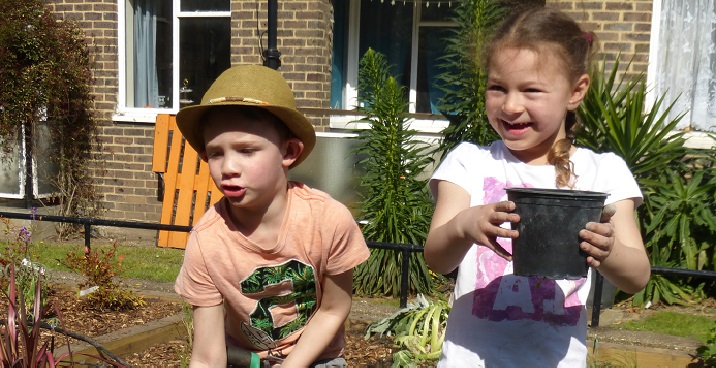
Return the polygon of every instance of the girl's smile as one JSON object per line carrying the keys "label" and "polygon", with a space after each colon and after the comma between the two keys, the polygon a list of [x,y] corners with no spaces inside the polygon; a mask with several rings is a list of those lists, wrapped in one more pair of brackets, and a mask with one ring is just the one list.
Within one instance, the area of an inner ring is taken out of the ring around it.
{"label": "girl's smile", "polygon": [[575,83],[569,80],[567,69],[562,61],[554,55],[553,46],[545,46],[538,49],[507,47],[492,58],[489,63],[488,83],[486,97],[486,108],[489,121],[513,154],[525,163],[536,164],[547,164],[547,155],[556,141],[566,137],[565,128],[566,111],[576,108],[588,86],[588,76],[587,83],[582,83],[582,77]]}

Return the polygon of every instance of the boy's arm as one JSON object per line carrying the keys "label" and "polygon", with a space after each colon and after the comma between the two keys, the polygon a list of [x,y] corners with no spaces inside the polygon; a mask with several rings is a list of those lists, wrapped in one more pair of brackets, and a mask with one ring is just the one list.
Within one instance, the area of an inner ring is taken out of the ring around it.
{"label": "boy's arm", "polygon": [[193,307],[193,344],[190,364],[190,368],[205,367],[224,367],[227,365],[226,360],[226,344],[224,330],[224,315],[223,304],[210,307]]}
{"label": "boy's arm", "polygon": [[325,277],[323,288],[324,289],[319,308],[306,326],[297,344],[281,365],[282,368],[299,367],[306,367],[312,364],[331,342],[345,322],[350,312],[352,300],[352,285],[353,273],[352,269],[338,275],[329,275]]}

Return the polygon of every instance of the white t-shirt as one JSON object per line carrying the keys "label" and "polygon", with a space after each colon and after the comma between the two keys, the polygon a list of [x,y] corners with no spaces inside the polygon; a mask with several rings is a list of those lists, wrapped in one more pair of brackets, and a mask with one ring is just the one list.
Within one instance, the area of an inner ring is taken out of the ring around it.
{"label": "white t-shirt", "polygon": [[[460,264],[455,289],[455,300],[449,316],[439,367],[585,367],[587,354],[586,339],[587,319],[585,306],[591,283],[592,269],[587,278],[574,280],[552,280],[535,277],[513,276],[512,264],[484,246],[473,245]],[[471,206],[507,200],[505,187],[527,187],[555,189],[556,172],[553,165],[529,165],[520,161],[511,154],[502,141],[496,141],[486,148],[463,142],[449,154],[434,173],[431,180],[445,180],[464,188],[471,196]],[[636,205],[641,203],[642,195],[629,169],[620,157],[612,153],[598,154],[580,147],[571,157],[577,179],[573,189],[609,193],[606,204],[633,197]],[[510,253],[512,248],[510,239],[498,238],[498,243]]]}

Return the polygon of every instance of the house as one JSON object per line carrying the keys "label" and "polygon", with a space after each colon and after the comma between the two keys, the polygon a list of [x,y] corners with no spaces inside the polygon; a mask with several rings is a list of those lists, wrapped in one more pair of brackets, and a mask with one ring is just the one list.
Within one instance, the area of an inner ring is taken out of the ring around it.
{"label": "house", "polygon": [[[216,76],[232,64],[261,64],[265,58],[275,56],[265,52],[268,41],[268,0],[46,0],[59,19],[75,21],[84,31],[96,64],[94,71],[97,116],[104,124],[102,129],[104,174],[98,181],[104,197],[107,218],[137,221],[158,222],[162,202],[157,199],[158,179],[151,169],[155,116],[159,114],[175,114],[180,107],[197,102]],[[450,12],[459,0],[277,0],[277,48],[280,53],[280,71],[292,85],[300,108],[310,117],[318,132],[344,132],[354,127],[349,113],[356,96],[357,65],[360,56],[369,46],[385,54],[404,84],[410,88],[411,113],[415,113],[417,127],[428,135],[436,135],[446,124],[434,108],[439,92],[430,84],[437,71],[436,60],[440,55],[441,38],[451,26]],[[695,101],[712,101],[683,123],[682,129],[715,130],[714,105],[714,38],[714,1],[679,0],[585,1],[548,0],[545,4],[564,10],[599,37],[606,60],[613,61],[618,53],[634,57],[627,73],[649,72],[649,80],[663,90],[685,85],[687,94],[705,87],[692,86],[684,81],[705,78],[710,82]],[[674,35],[700,35],[695,23],[708,27],[708,47],[697,47],[694,40],[672,39]],[[711,47],[710,66],[698,71],[697,52]],[[690,46],[688,55],[682,48]],[[674,79],[661,79],[662,74]],[[687,63],[686,54],[693,62]]]}

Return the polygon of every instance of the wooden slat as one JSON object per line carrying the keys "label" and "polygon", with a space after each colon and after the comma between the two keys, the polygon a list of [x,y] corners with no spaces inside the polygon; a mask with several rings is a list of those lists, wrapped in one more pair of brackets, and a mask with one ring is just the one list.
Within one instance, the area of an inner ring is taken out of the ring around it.
{"label": "wooden slat", "polygon": [[195,202],[192,225],[194,225],[199,218],[205,213],[207,197],[211,192],[211,190],[215,190],[209,171],[207,163],[202,160],[201,159],[199,167],[199,172],[195,179],[194,185],[196,192],[196,202]]}
{"label": "wooden slat", "polygon": [[153,151],[152,172],[165,173],[166,171],[166,159],[168,144],[169,123],[170,117],[169,115],[158,115],[156,120],[154,140]]}
{"label": "wooden slat", "polygon": [[[222,196],[210,176],[208,164],[198,158],[198,154],[186,143],[182,151],[184,140],[176,125],[176,118],[172,115],[158,115],[155,135],[153,167],[163,171],[157,172],[164,172],[164,181],[165,191],[160,223],[164,224],[185,225],[194,225],[205,212],[207,196],[211,196],[210,205],[215,204]],[[160,230],[158,235],[157,246],[184,249],[189,233]],[[166,159],[167,143],[170,143],[169,158]],[[173,132],[171,142],[168,141],[169,132]],[[197,161],[199,165],[198,173],[196,169]]]}
{"label": "wooden slat", "polygon": [[[182,136],[181,134],[173,134],[171,142],[171,148],[167,165],[167,169],[164,178],[164,195],[160,223],[165,224],[174,224],[174,218],[173,214],[174,210],[175,193],[177,182],[182,142]],[[158,235],[158,246],[167,246],[169,232],[165,231],[160,231]],[[177,133],[179,132],[176,128],[175,117],[173,115],[167,128]]]}

